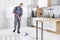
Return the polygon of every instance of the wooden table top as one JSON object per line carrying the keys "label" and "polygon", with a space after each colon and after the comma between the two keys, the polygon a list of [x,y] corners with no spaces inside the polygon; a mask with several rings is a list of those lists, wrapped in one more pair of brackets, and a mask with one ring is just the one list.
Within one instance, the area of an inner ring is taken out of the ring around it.
{"label": "wooden table top", "polygon": [[47,19],[39,20],[35,20],[40,22],[43,21],[60,21],[60,19],[58,18],[45,18]]}

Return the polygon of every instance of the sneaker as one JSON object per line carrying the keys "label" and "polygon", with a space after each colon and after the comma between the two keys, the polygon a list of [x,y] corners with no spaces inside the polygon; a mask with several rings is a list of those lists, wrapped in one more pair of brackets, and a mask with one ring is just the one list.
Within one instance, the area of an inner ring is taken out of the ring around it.
{"label": "sneaker", "polygon": [[18,30],[17,33],[20,33]]}
{"label": "sneaker", "polygon": [[16,30],[13,30],[14,33]]}

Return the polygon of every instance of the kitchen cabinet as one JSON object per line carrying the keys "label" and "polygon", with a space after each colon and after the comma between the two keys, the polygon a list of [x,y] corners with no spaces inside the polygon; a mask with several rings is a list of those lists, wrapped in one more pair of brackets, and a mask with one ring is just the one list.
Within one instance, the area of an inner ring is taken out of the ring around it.
{"label": "kitchen cabinet", "polygon": [[40,8],[43,7],[48,7],[58,5],[60,4],[60,0],[38,0],[37,3],[37,4]]}
{"label": "kitchen cabinet", "polygon": [[52,21],[48,21],[44,22],[44,26],[43,24],[45,30],[51,30],[55,32],[56,32],[56,22]]}
{"label": "kitchen cabinet", "polygon": [[[47,31],[48,29],[48,31],[53,33],[60,34],[60,19],[56,18],[58,19],[52,18],[48,19],[50,18],[33,18],[33,26],[37,27],[36,26],[36,20],[40,20],[43,21],[43,25],[43,30]],[[41,28],[41,24],[42,24],[41,22],[38,22],[38,28]],[[49,21],[44,21],[44,20],[48,20]]]}
{"label": "kitchen cabinet", "polygon": [[51,2],[52,6],[56,5],[60,5],[60,0],[52,0]]}
{"label": "kitchen cabinet", "polygon": [[60,0],[48,0],[48,7],[58,5],[60,5]]}

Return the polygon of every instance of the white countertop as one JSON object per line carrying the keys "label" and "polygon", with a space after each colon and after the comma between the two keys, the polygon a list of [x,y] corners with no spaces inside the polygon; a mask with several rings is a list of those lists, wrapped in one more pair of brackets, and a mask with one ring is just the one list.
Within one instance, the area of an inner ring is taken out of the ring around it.
{"label": "white countertop", "polygon": [[44,21],[60,21],[60,18],[49,18],[37,17],[32,18],[35,19],[39,21],[39,20]]}

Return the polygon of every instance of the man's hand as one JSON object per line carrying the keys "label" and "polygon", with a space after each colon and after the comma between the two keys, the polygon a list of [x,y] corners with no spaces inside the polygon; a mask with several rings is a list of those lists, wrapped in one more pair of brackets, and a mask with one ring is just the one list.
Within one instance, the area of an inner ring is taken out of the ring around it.
{"label": "man's hand", "polygon": [[18,15],[19,20],[21,20],[21,16],[19,17]]}
{"label": "man's hand", "polygon": [[14,14],[19,18],[20,19],[19,15],[18,14]]}
{"label": "man's hand", "polygon": [[18,14],[14,12],[12,13],[17,16],[18,16]]}
{"label": "man's hand", "polygon": [[17,16],[18,16],[18,14],[14,14]]}
{"label": "man's hand", "polygon": [[21,20],[22,14],[19,18],[18,16],[19,20]]}

